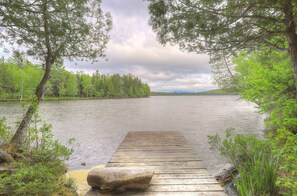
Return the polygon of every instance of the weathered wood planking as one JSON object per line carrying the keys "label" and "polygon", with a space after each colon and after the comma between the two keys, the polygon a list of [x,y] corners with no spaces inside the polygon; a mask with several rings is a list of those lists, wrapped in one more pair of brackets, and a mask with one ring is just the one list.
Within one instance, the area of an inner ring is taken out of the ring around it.
{"label": "weathered wood planking", "polygon": [[[107,167],[138,167],[151,169],[154,173],[153,179],[151,180],[149,188],[144,192],[130,192],[120,193],[120,195],[190,195],[204,195],[208,196],[225,195],[222,188],[210,174],[208,170],[203,165],[201,159],[198,158],[196,153],[188,143],[184,137],[178,132],[129,132],[124,140],[106,166]],[[110,195],[105,193],[99,195]]]}

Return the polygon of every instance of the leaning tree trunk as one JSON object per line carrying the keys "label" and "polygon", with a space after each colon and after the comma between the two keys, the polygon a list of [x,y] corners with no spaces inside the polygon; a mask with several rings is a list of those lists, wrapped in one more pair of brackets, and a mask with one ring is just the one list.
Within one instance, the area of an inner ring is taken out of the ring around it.
{"label": "leaning tree trunk", "polygon": [[35,96],[32,101],[28,109],[19,126],[12,139],[9,144],[5,147],[5,151],[13,156],[15,156],[15,155],[17,151],[21,146],[24,139],[24,135],[25,135],[33,115],[37,110],[40,101],[44,91],[45,87],[46,84],[50,77],[50,74],[52,63],[48,63],[43,77],[41,81],[37,87],[36,86]]}
{"label": "leaning tree trunk", "polygon": [[11,141],[9,145],[11,148],[15,150],[21,146],[24,136],[29,125],[33,115],[37,110],[40,101],[45,91],[45,86],[50,77],[51,68],[53,63],[51,59],[50,55],[49,55],[46,60],[46,66],[44,75],[41,81],[37,87],[36,86],[35,96],[32,101],[28,109],[19,126]]}
{"label": "leaning tree trunk", "polygon": [[295,98],[297,101],[297,43],[296,24],[294,18],[292,1],[290,0],[286,0],[288,1],[285,1],[284,11],[285,15],[286,35],[286,36],[288,40],[288,45],[289,53],[291,60],[291,64],[294,76],[295,82],[295,90],[296,88]]}

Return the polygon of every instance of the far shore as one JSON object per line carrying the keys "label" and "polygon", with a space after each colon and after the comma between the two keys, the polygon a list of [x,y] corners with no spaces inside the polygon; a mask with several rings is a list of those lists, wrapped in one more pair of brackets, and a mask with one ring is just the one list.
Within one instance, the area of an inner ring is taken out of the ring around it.
{"label": "far shore", "polygon": [[[100,97],[47,97],[41,100],[44,101],[62,101],[81,100],[97,100],[116,99],[129,99],[146,98],[160,96],[233,96],[240,95],[235,93],[225,94],[209,94],[205,93],[201,92],[203,93],[167,93],[153,94],[149,96],[143,97]],[[0,97],[0,102],[8,102],[6,103],[13,102],[27,102],[32,101],[32,99],[26,98],[21,100],[19,99],[15,99],[11,98],[7,99],[1,99]]]}
{"label": "far shore", "polygon": [[[61,101],[78,100],[97,100],[114,99],[127,99],[144,98],[149,98],[147,97],[46,97],[41,101]],[[18,102],[31,101],[33,100],[29,98],[21,99],[23,100],[10,98],[8,99],[1,99],[0,97],[0,102]]]}

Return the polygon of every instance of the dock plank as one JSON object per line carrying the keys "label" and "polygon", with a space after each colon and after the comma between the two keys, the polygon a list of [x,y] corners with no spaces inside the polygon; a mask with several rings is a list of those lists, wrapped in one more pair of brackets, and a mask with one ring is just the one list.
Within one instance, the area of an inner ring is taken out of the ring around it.
{"label": "dock plank", "polygon": [[223,189],[215,183],[216,184],[205,184],[189,185],[177,184],[179,185],[174,184],[174,185],[152,185],[145,191],[150,192],[170,192],[168,191],[175,192],[196,192],[215,191],[220,191]]}
{"label": "dock plank", "polygon": [[218,182],[213,178],[206,178],[188,179],[163,179],[153,178],[150,183],[152,185],[187,185],[187,184],[191,185],[195,185],[200,184],[198,185],[205,184],[214,184]]}
{"label": "dock plank", "polygon": [[[210,172],[203,166],[202,162],[185,138],[180,132],[173,132],[169,131],[161,132],[129,132],[106,166],[107,167],[138,167],[150,169],[155,173],[151,181],[148,189],[144,192],[124,192],[120,195],[200,195],[204,195],[208,196],[212,195],[217,196],[225,195],[223,189],[210,174]],[[102,193],[99,195],[110,195],[107,193]]]}
{"label": "dock plank", "polygon": [[132,166],[130,167],[139,166],[177,166],[181,168],[184,167],[203,167],[201,161],[186,161],[188,162],[180,161],[173,162],[167,161],[157,162],[151,162],[148,161],[144,162],[131,162],[127,163],[119,162],[109,162],[108,166],[119,167],[128,166],[126,167]]}

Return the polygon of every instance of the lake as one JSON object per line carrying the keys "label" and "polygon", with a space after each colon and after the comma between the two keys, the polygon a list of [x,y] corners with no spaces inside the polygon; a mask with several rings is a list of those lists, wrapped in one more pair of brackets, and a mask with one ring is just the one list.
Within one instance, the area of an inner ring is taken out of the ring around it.
{"label": "lake", "polygon": [[[90,168],[96,165],[107,163],[128,132],[131,131],[180,131],[188,140],[204,162],[207,168],[213,171],[219,166],[221,166],[226,162],[216,154],[209,150],[209,145],[207,141],[207,136],[217,134],[223,136],[227,128],[235,128],[238,133],[262,135],[264,117],[256,112],[254,105],[240,100],[238,96],[154,96],[149,98],[127,99],[78,100],[72,101],[64,101],[42,102],[39,111],[41,118],[52,124],[55,137],[63,143],[67,143],[68,138],[76,138],[75,151],[68,162],[70,169]],[[24,111],[19,103],[0,103],[0,116],[6,116],[9,124],[13,125],[13,123],[16,119],[21,117]],[[86,166],[81,165],[84,162]]]}

